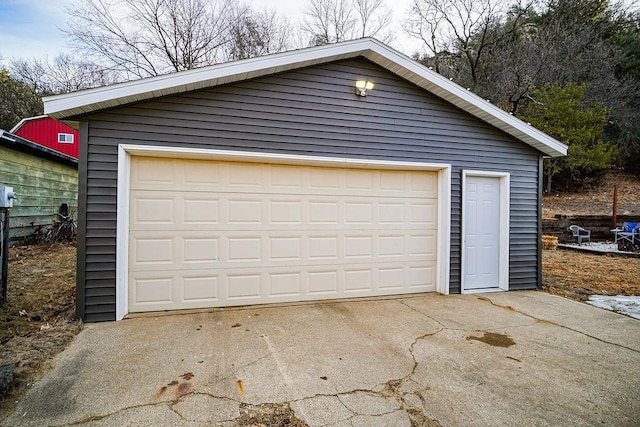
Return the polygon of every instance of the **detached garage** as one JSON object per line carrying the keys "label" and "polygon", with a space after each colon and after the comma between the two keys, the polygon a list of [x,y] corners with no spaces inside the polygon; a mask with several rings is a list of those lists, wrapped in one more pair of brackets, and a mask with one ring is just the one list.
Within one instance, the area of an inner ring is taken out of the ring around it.
{"label": "detached garage", "polygon": [[[44,99],[46,112],[52,117],[79,122],[81,137],[79,166],[78,313],[85,321],[119,320],[129,313],[428,292],[455,293],[537,288],[540,281],[540,186],[542,157],[565,155],[567,147],[377,41],[363,39],[225,64]],[[356,82],[364,82],[366,96]]]}

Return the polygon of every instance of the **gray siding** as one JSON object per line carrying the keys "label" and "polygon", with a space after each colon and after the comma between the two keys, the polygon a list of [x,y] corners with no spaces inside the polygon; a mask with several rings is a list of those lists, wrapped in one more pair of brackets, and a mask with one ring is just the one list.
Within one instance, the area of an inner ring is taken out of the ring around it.
{"label": "gray siding", "polygon": [[[139,103],[88,116],[81,119],[88,122],[88,150],[80,155],[80,163],[86,163],[87,187],[80,190],[82,202],[86,196],[86,240],[79,249],[79,278],[85,278],[84,306],[78,310],[88,322],[115,319],[115,294],[117,147],[119,143],[234,150],[408,161],[452,163],[451,293],[460,292],[460,259],[461,179],[462,169],[511,171],[511,216],[510,289],[536,288],[538,281],[538,171],[539,152],[364,59],[342,61],[211,89]],[[355,80],[364,77],[377,83],[374,89],[365,99],[355,96],[353,86]]]}

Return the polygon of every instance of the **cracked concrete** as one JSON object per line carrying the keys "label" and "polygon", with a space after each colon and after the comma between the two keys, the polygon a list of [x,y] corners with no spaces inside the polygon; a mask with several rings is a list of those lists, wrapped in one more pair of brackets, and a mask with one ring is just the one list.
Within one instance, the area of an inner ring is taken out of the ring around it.
{"label": "cracked concrete", "polygon": [[633,425],[640,417],[640,321],[540,292],[511,292],[480,295],[423,295],[408,297],[215,310],[210,312],[134,318],[119,322],[89,325],[56,361],[55,368],[33,386],[4,426],[241,426],[287,418],[293,426],[332,426],[549,425]]}

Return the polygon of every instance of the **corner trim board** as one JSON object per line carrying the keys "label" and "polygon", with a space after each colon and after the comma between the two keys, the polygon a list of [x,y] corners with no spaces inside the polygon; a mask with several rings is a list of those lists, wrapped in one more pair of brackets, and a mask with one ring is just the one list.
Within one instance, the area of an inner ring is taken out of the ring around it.
{"label": "corner trim board", "polygon": [[118,150],[117,214],[116,263],[116,320],[122,320],[128,313],[128,273],[129,245],[128,241],[129,219],[131,156],[144,156],[195,159],[226,160],[231,161],[337,167],[372,169],[418,170],[438,172],[438,224],[437,239],[438,243],[436,271],[437,279],[436,292],[449,294],[450,258],[451,200],[451,164],[409,162],[311,156],[205,149],[198,149],[120,144]]}
{"label": "corner trim board", "polygon": [[116,259],[116,320],[121,320],[128,312],[128,246],[130,183],[130,155],[122,144],[118,148],[117,208]]}

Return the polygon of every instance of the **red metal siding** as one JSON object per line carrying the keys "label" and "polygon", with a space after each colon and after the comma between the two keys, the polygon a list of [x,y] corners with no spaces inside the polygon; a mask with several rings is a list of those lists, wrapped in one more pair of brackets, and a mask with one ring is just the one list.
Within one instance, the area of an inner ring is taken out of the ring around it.
{"label": "red metal siding", "polygon": [[[14,134],[57,151],[71,156],[78,159],[79,132],[63,123],[48,117],[29,120],[25,121],[20,128],[15,131]],[[73,143],[60,143],[58,140],[58,133],[73,134]]]}

